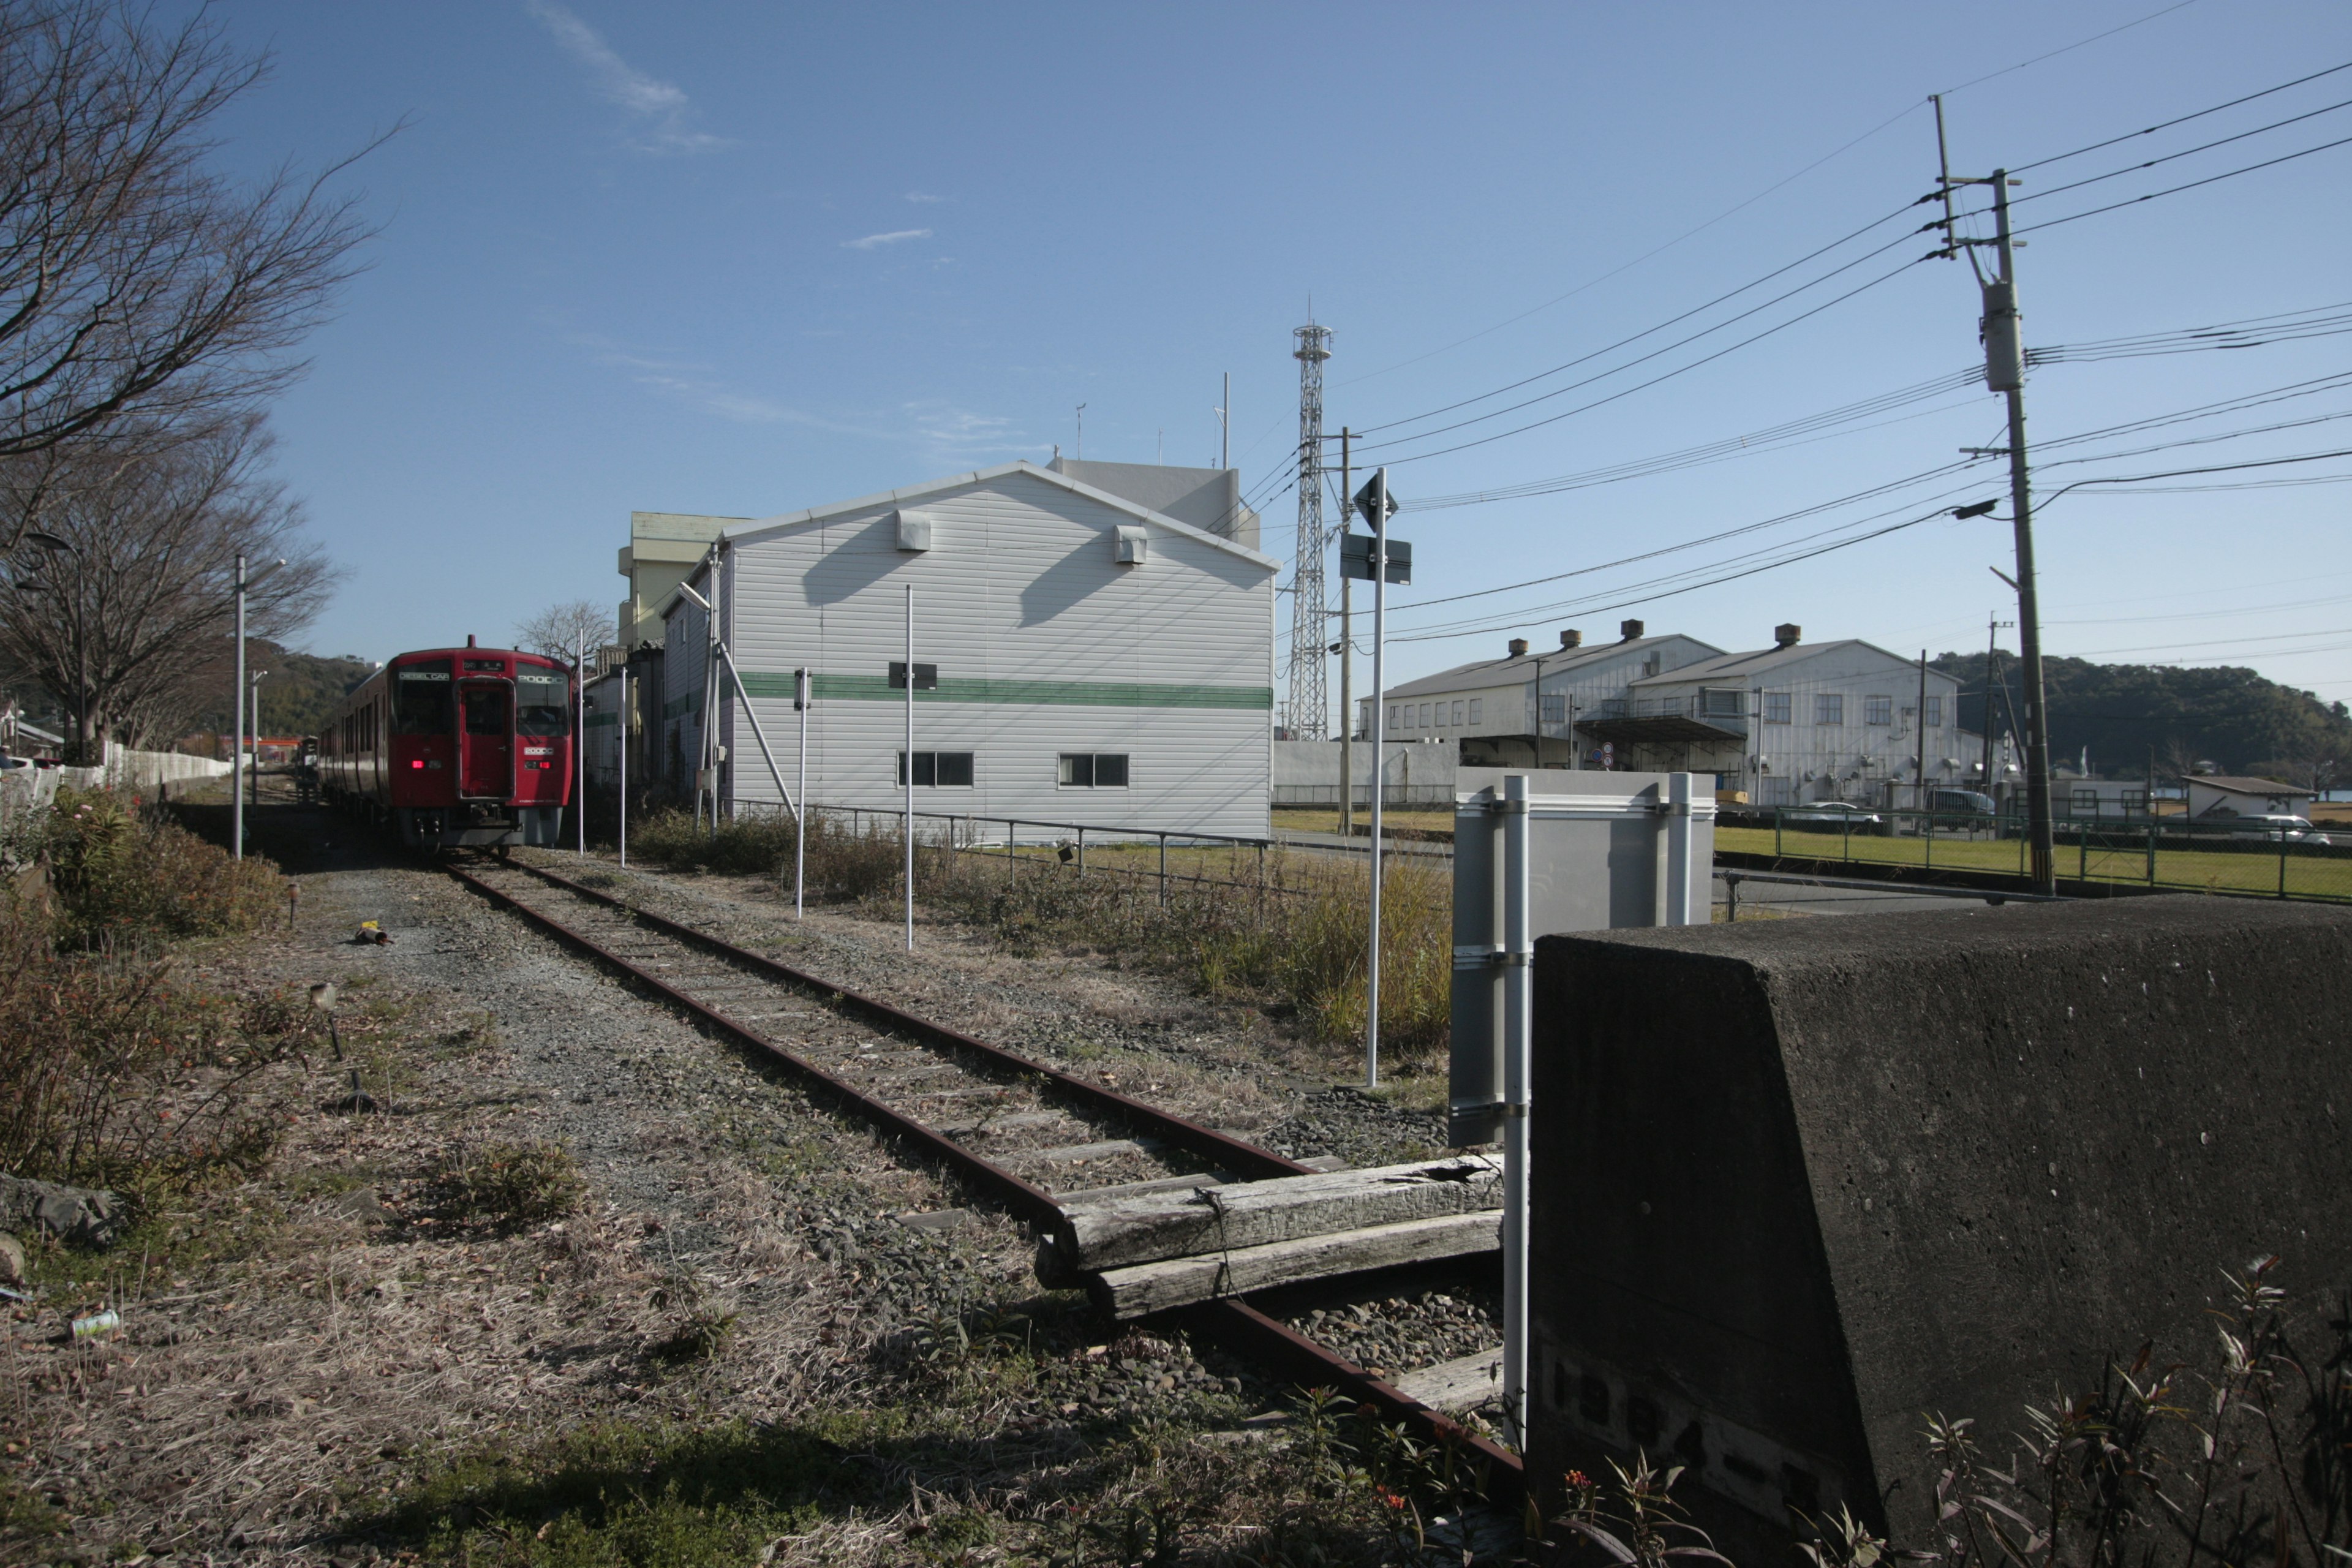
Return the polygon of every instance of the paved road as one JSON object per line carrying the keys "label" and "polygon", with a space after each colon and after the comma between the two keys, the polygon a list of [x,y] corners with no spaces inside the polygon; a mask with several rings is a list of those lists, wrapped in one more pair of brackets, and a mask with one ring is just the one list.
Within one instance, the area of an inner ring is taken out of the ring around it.
{"label": "paved road", "polygon": [[[1811,886],[1742,879],[1738,899],[1742,910],[1769,910],[1777,914],[1843,915],[1914,911],[1983,906],[1976,898],[1935,895],[1910,889]],[[1345,839],[1333,833],[1286,831],[1276,835],[1278,842],[1292,851],[1334,857],[1364,857],[1370,848],[1365,838]],[[1391,840],[1387,853],[1450,862],[1453,847],[1444,842]],[[1727,888],[1719,872],[1713,885],[1713,902],[1717,909],[1727,908]]]}

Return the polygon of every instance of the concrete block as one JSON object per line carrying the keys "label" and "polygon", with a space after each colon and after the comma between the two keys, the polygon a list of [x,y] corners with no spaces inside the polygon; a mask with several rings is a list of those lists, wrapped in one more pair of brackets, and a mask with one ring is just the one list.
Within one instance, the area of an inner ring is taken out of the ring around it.
{"label": "concrete block", "polygon": [[2024,1427],[2028,1404],[2096,1384],[2105,1364],[2151,1336],[2172,1355],[2204,1355],[2225,1269],[2277,1252],[2281,1282],[2315,1299],[2352,1278],[2352,910],[2185,896],[1550,937],[1538,943],[1535,1010],[1530,1481],[1540,1487],[1600,1447],[1690,1464],[1693,1480],[1755,1521],[1846,1504],[1874,1526],[1925,1545],[1933,1480],[1921,1435],[1926,1415],[1973,1415],[1988,1446]]}

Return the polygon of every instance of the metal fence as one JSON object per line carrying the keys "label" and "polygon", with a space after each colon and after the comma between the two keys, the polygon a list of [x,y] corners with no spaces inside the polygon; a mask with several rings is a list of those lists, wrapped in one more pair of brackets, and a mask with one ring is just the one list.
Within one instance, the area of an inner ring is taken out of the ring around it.
{"label": "metal fence", "polygon": [[[2352,828],[2283,829],[2243,823],[2088,817],[2053,822],[2058,874],[2081,880],[2304,900],[2352,901]],[[1718,850],[2029,876],[2029,847],[2021,817],[1892,810],[1832,810],[1817,804],[1726,811],[1717,824]]]}
{"label": "metal fence", "polygon": [[[1222,887],[1281,896],[1301,896],[1314,889],[1286,886],[1278,869],[1269,878],[1266,854],[1274,840],[1202,832],[916,811],[917,822],[942,825],[931,844],[952,854],[1003,861],[1008,879],[1017,881],[1024,865],[1035,868],[1032,874],[1050,874],[1066,868],[1077,878],[1088,875],[1087,850],[1090,840],[1097,850],[1115,847],[1158,851],[1156,867],[1146,868],[1097,862],[1091,872],[1156,882],[1159,902],[1167,903],[1171,889]],[[902,810],[811,803],[810,815],[848,824],[853,835],[902,828],[908,814]],[[1168,857],[1171,847],[1179,850],[1223,849],[1251,854],[1252,879],[1209,878],[1198,858],[1189,874],[1181,865],[1171,872]],[[918,844],[923,843],[923,829],[917,827]]]}
{"label": "metal fence", "polygon": [[[1429,784],[1388,784],[1382,791],[1383,810],[1441,809],[1451,811],[1454,796],[1454,785],[1450,783]],[[1336,783],[1328,784],[1276,784],[1272,787],[1271,805],[1276,808],[1322,808],[1337,811],[1340,802],[1340,786]],[[1369,782],[1355,786],[1353,805],[1358,810],[1370,811],[1370,787]]]}

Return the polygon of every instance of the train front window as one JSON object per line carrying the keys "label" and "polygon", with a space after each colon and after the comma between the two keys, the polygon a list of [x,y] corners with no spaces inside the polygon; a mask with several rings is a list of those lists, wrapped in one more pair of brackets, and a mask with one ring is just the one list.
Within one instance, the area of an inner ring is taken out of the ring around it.
{"label": "train front window", "polygon": [[450,660],[422,660],[398,668],[394,683],[393,733],[403,736],[446,736],[455,730]]}
{"label": "train front window", "polygon": [[508,727],[508,690],[503,685],[467,684],[463,690],[466,733],[475,736],[504,737]]}
{"label": "train front window", "polygon": [[518,670],[515,681],[517,707],[516,731],[520,735],[539,737],[560,736],[569,732],[568,679],[562,672],[537,670],[524,666]]}

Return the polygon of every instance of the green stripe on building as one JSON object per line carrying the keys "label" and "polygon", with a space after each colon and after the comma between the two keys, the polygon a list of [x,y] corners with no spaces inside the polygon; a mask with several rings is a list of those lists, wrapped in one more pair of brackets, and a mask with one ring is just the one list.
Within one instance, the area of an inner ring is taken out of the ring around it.
{"label": "green stripe on building", "polygon": [[607,712],[591,712],[586,719],[586,727],[591,728],[607,727],[616,724],[619,717],[616,713]]}
{"label": "green stripe on building", "polygon": [[[1116,708],[1161,708],[1271,710],[1275,694],[1270,687],[1126,682],[1050,681],[1031,679],[942,678],[937,689],[916,691],[918,703],[1088,706]],[[905,702],[904,689],[893,687],[887,677],[817,674],[811,679],[814,700]],[[794,694],[794,679],[790,672],[742,671],[744,690],[752,697],[790,700]]]}
{"label": "green stripe on building", "polygon": [[677,719],[694,711],[700,704],[701,693],[698,691],[670,701],[665,705],[662,713],[664,720]]}

